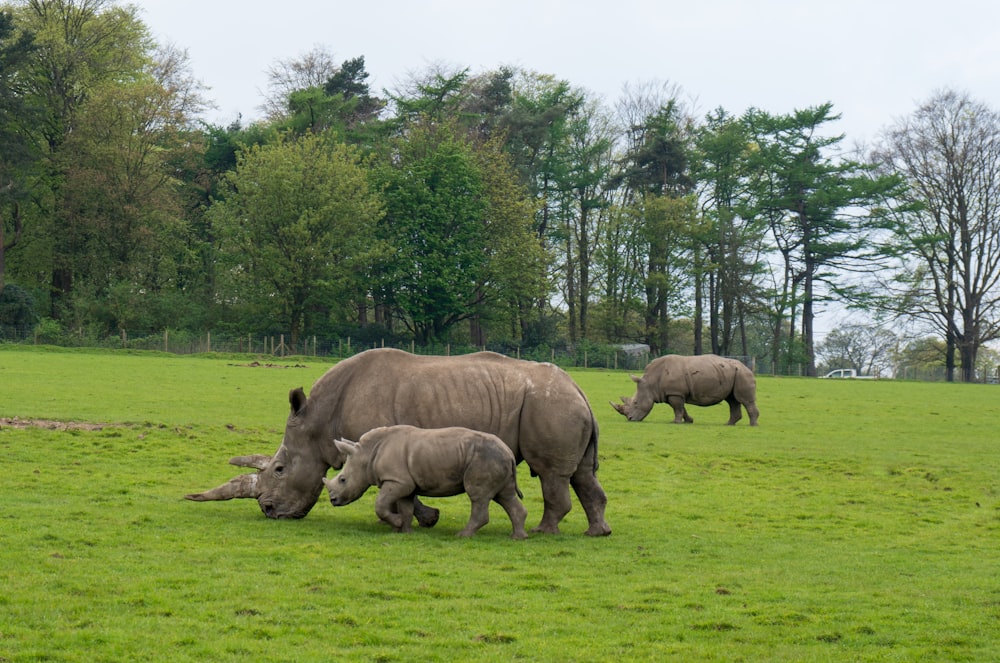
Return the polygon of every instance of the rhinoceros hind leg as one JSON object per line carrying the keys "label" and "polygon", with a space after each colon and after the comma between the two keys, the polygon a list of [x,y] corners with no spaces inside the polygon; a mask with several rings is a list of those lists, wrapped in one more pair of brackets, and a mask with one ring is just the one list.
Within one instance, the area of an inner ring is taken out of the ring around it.
{"label": "rhinoceros hind leg", "polygon": [[605,512],[607,501],[606,494],[593,471],[586,469],[580,469],[571,479],[571,484],[587,516],[589,525],[586,534],[590,536],[607,536],[611,534],[611,529],[605,519]]}
{"label": "rhinoceros hind leg", "polygon": [[517,540],[526,539],[528,535],[525,530],[525,524],[527,515],[527,511],[518,497],[516,485],[512,482],[502,490],[494,497],[494,501],[501,505],[510,519],[512,524],[512,534],[511,538]]}
{"label": "rhinoceros hind leg", "polygon": [[547,474],[539,474],[542,489],[544,506],[543,515],[539,525],[530,531],[552,534],[559,534],[559,524],[571,508],[569,489],[569,481],[564,477]]}
{"label": "rhinoceros hind leg", "polygon": [[478,497],[471,500],[471,508],[470,517],[464,529],[459,532],[456,536],[465,537],[471,537],[480,529],[489,522],[489,498],[484,498]]}
{"label": "rhinoceros hind leg", "polygon": [[733,395],[726,399],[730,407],[730,418],[726,425],[735,425],[742,417],[741,404]]}

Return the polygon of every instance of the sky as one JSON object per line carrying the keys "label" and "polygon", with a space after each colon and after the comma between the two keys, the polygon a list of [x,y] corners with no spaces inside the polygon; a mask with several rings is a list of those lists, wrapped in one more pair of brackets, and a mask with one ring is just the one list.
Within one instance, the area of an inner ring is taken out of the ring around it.
{"label": "sky", "polygon": [[821,2],[806,0],[387,0],[369,3],[339,0],[132,0],[157,40],[187,50],[194,76],[210,88],[205,95],[218,106],[206,115],[214,123],[258,119],[267,87],[266,70],[278,61],[290,61],[320,46],[339,62],[364,55],[371,88],[379,94],[438,63],[479,73],[509,64],[558,77],[615,103],[625,85],[670,83],[678,88],[699,117],[719,107],[738,115],[751,106],[779,114],[831,101],[842,119],[831,128],[846,135],[845,144],[872,142],[883,128],[910,114],[937,90],[951,88],[967,92],[975,99],[1000,109],[1000,4],[994,0],[844,0]]}

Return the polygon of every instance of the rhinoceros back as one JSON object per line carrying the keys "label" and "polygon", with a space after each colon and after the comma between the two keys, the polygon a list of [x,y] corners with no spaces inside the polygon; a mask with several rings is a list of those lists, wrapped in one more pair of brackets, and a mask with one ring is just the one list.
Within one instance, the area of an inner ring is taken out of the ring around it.
{"label": "rhinoceros back", "polygon": [[582,392],[565,372],[552,365],[518,360],[488,352],[452,357],[420,356],[393,349],[378,349],[364,352],[337,364],[315,383],[309,397],[309,417],[322,417],[330,427],[331,438],[342,437],[355,440],[372,428],[401,424],[430,428],[458,426],[495,434],[511,448],[518,460],[553,462],[578,462],[584,449],[597,436],[593,415]]}

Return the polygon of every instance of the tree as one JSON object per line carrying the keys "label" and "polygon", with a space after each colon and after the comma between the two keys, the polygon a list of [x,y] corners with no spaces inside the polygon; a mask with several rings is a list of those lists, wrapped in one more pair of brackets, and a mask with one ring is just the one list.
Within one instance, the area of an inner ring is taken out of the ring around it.
{"label": "tree", "polygon": [[[397,308],[406,326],[419,343],[444,341],[454,324],[486,315],[494,302],[536,292],[539,255],[529,231],[532,205],[518,186],[504,154],[495,143],[476,145],[450,123],[440,124],[427,119],[408,125],[405,137],[398,139],[393,155],[382,165],[381,176],[388,211],[379,233],[392,244],[392,257],[380,265],[379,301]],[[480,345],[485,339],[477,332],[473,340]],[[521,279],[526,287],[512,287]]]}
{"label": "tree", "polygon": [[892,227],[891,247],[901,264],[893,280],[884,279],[879,283],[892,297],[881,297],[883,304],[899,314],[913,316],[930,324],[946,341],[945,361],[948,381],[954,380],[956,367],[961,365],[962,381],[974,381],[978,353],[985,344],[1000,337],[1000,131],[1000,113],[960,92],[946,90],[936,93],[908,117],[885,130],[875,156],[889,171],[903,173],[910,186],[906,200],[915,203]]}
{"label": "tree", "polygon": [[[20,30],[33,32],[35,49],[20,80],[27,100],[38,109],[40,120],[34,125],[45,170],[39,178],[32,198],[40,205],[38,239],[48,243],[52,317],[64,316],[71,307],[75,281],[82,276],[86,291],[96,287],[86,282],[88,269],[103,262],[93,251],[100,248],[100,238],[95,239],[93,222],[102,222],[99,201],[81,194],[84,187],[96,191],[83,172],[99,172],[98,165],[86,161],[93,153],[78,152],[88,136],[101,141],[100,129],[85,126],[87,121],[98,120],[107,126],[111,120],[102,116],[98,108],[117,110],[112,99],[117,88],[134,90],[150,76],[155,45],[134,6],[118,6],[109,0],[29,0],[12,10]],[[111,151],[111,146],[91,144],[96,151]],[[125,105],[133,106],[134,96]]]}
{"label": "tree", "polygon": [[[752,148],[746,125],[719,108],[706,118],[706,123],[697,130],[693,171],[697,181],[704,227],[697,240],[705,258],[701,262],[707,287],[698,288],[698,292],[707,290],[711,352],[721,355],[749,355],[748,325],[759,304],[761,286],[759,282],[763,264],[761,257],[765,252],[766,222],[752,212],[750,155]],[[701,329],[701,322],[696,322],[696,334]],[[701,296],[696,293],[696,306]]]}
{"label": "tree", "polygon": [[[689,194],[693,183],[690,176],[689,122],[678,99],[678,90],[674,88],[660,89],[644,87],[628,95],[619,105],[619,112],[626,134],[626,143],[620,170],[611,180],[610,185],[623,188],[620,200],[634,221],[635,238],[625,243],[637,247],[640,261],[635,264],[642,274],[642,294],[644,301],[644,339],[656,354],[672,347],[668,335],[671,319],[677,317],[683,290],[693,283],[698,269],[693,239],[699,225]],[[682,314],[691,315],[691,307],[686,307]]]}
{"label": "tree", "polygon": [[779,352],[781,330],[788,329],[789,347],[793,347],[797,312],[801,305],[801,332],[808,375],[815,376],[814,325],[817,304],[832,295],[844,295],[848,292],[841,285],[843,270],[855,269],[869,271],[879,256],[872,248],[871,235],[884,221],[887,210],[885,203],[901,191],[901,179],[892,175],[875,175],[873,165],[846,159],[838,159],[832,154],[844,136],[823,136],[819,134],[824,125],[840,117],[832,113],[832,104],[828,103],[778,117],[756,109],[748,110],[744,118],[758,149],[753,152],[756,174],[754,214],[766,218],[781,260],[782,278],[774,298],[774,351]]}
{"label": "tree", "polygon": [[267,81],[267,91],[265,100],[261,107],[271,121],[280,121],[289,116],[289,99],[293,93],[314,88],[321,89],[338,72],[334,56],[325,47],[315,46],[313,49],[296,58],[275,61],[266,71]]}
{"label": "tree", "polygon": [[893,332],[868,324],[846,324],[833,329],[822,343],[817,346],[817,354],[822,357],[830,369],[841,367],[853,368],[859,374],[872,374],[877,375],[891,370],[899,340]]}
{"label": "tree", "polygon": [[[342,313],[365,296],[361,277],[377,247],[372,231],[383,212],[382,204],[369,185],[366,169],[355,148],[334,141],[329,135],[307,135],[299,137],[285,136],[273,144],[252,146],[239,154],[236,169],[229,174],[222,192],[224,200],[214,202],[208,217],[220,239],[220,249],[228,266],[229,287],[225,296],[256,320],[273,320],[280,328],[289,330],[293,346],[305,330],[331,311]],[[340,303],[344,310],[334,309]]]}
{"label": "tree", "polygon": [[26,92],[22,83],[27,62],[34,50],[33,35],[26,32],[17,35],[12,14],[7,11],[0,11],[0,297],[2,297],[6,283],[6,254],[21,241],[24,225],[22,206],[29,192],[26,184],[30,170],[38,161],[31,135],[34,113],[26,98]]}

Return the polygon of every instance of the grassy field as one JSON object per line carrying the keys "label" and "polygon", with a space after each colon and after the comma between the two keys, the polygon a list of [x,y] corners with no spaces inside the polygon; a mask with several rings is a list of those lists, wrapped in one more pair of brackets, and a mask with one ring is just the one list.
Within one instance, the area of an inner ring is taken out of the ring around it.
{"label": "grassy field", "polygon": [[[1000,660],[1000,390],[997,386],[759,378],[760,427],[726,427],[727,407],[692,408],[696,424],[676,427],[662,404],[642,423],[628,423],[606,403],[634,389],[625,371],[572,371],[592,402],[601,426],[600,476],[609,496],[610,538],[590,539],[578,503],[563,524],[563,534],[510,541],[510,522],[496,505],[491,523],[469,541],[454,537],[469,516],[466,497],[427,501],[443,509],[438,527],[398,536],[376,521],[372,491],[356,504],[336,510],[323,501],[302,521],[267,521],[251,500],[199,504],[182,500],[184,494],[220,484],[241,470],[226,465],[230,455],[273,452],[279,445],[291,387],[308,386],[329,366],[313,360],[283,360],[278,367],[248,367],[253,358],[59,352],[0,346],[0,416],[106,424],[95,430],[0,426],[0,450],[6,463],[0,491],[0,661],[508,661],[831,661]],[[521,466],[520,481],[532,527],[542,514],[539,485]]]}

